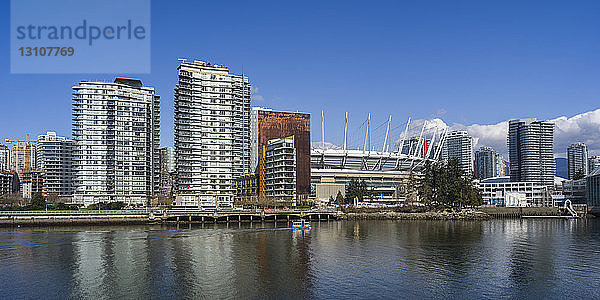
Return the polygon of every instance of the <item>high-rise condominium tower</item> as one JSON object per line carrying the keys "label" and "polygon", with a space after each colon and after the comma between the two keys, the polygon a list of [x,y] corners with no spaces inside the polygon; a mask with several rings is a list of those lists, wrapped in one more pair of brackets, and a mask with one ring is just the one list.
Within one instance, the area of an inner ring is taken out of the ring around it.
{"label": "high-rise condominium tower", "polygon": [[600,167],[600,156],[591,156],[589,157],[588,158],[588,174],[590,174],[599,167]]}
{"label": "high-rise condominium tower", "polygon": [[247,76],[230,74],[228,68],[200,61],[182,62],[178,68],[179,81],[175,89],[175,142],[177,183],[176,184],[176,206],[198,206],[207,207],[232,205],[235,192],[234,180],[243,174],[253,172],[249,169],[250,147],[249,141],[250,107],[250,87]]}
{"label": "high-rise condominium tower", "polygon": [[0,144],[0,171],[8,171],[10,168],[10,151],[8,147],[6,145]]}
{"label": "high-rise condominium tower", "polygon": [[74,149],[73,160],[75,175],[75,191],[73,197],[74,202],[86,205],[99,202],[120,201],[130,204],[145,205],[158,188],[159,180],[159,97],[151,87],[144,87],[139,79],[116,78],[114,82],[82,82],[73,88],[73,131]]}
{"label": "high-rise condominium tower", "polygon": [[567,148],[568,170],[568,179],[574,179],[575,175],[579,172],[584,176],[588,174],[588,149],[585,144],[580,142],[572,144]]}
{"label": "high-rise condominium tower", "polygon": [[[37,156],[38,166],[44,173],[44,177],[43,188],[45,196],[66,198],[71,196],[73,192],[73,168],[72,164],[73,146],[73,141],[65,138],[57,136],[55,132],[48,132],[44,135],[38,136],[37,143]],[[69,199],[64,200],[69,201]]]}
{"label": "high-rise condominium tower", "polygon": [[504,176],[504,162],[501,155],[493,149],[489,147],[481,147],[475,153],[475,177],[482,179],[494,177]]}
{"label": "high-rise condominium tower", "polygon": [[529,119],[518,119],[509,121],[508,145],[510,168],[510,180],[514,182],[535,182],[542,185],[550,186],[554,184],[555,165],[553,155],[553,143],[554,123],[543,121],[538,121],[534,118]]}
{"label": "high-rise condominium tower", "polygon": [[452,131],[447,135],[442,148],[442,159],[447,161],[453,158],[457,159],[464,174],[468,176],[473,175],[474,168],[473,164],[474,160],[473,147],[473,138],[465,131]]}

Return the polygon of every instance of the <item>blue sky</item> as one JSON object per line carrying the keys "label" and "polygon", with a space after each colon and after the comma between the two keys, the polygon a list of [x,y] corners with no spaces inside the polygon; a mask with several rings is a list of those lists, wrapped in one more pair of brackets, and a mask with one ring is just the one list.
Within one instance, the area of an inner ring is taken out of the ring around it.
{"label": "blue sky", "polygon": [[326,110],[326,140],[337,143],[342,141],[344,111],[351,115],[351,128],[358,129],[368,113],[372,113],[375,127],[386,121],[388,113],[393,115],[393,128],[400,128],[409,116],[418,119],[442,118],[447,124],[494,124],[514,117],[535,117],[542,119],[570,116],[597,109],[600,103],[600,1],[427,1],[360,1],[236,2],[228,1],[152,1],[151,74],[130,74],[18,75],[10,74],[9,1],[3,1],[0,7],[4,17],[0,19],[0,39],[6,41],[0,49],[0,102],[0,137],[18,138],[29,132],[35,135],[51,130],[65,136],[71,136],[71,87],[81,80],[112,80],[116,75],[140,77],[145,84],[156,88],[161,97],[161,145],[171,145],[173,141],[173,89],[177,79],[177,58],[199,59],[226,65],[235,73],[245,72],[256,90],[253,105],[293,111],[298,110],[312,113],[313,141],[320,140],[320,110]]}

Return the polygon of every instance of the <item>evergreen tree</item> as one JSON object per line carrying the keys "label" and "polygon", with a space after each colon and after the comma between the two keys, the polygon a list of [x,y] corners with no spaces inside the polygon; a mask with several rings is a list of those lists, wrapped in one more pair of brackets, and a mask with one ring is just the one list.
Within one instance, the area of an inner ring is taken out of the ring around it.
{"label": "evergreen tree", "polygon": [[359,181],[358,179],[352,179],[348,185],[345,200],[345,202],[349,204],[354,203],[354,199],[358,198],[358,201],[362,201],[365,199],[370,199],[370,193],[364,180]]}
{"label": "evergreen tree", "polygon": [[46,201],[41,193],[35,193],[32,197],[30,204],[30,209],[34,210],[45,209],[46,203]]}
{"label": "evergreen tree", "polygon": [[337,196],[336,194],[336,199],[335,199],[336,204],[343,204],[345,200],[343,195],[342,195],[341,191],[338,191]]}
{"label": "evergreen tree", "polygon": [[460,207],[481,205],[482,200],[479,192],[473,184],[472,178],[466,176],[463,172],[457,159],[450,159],[447,163],[441,162],[432,163],[426,162],[423,172],[423,177],[418,187],[418,192],[423,203],[429,206],[434,205],[440,205],[448,207]]}

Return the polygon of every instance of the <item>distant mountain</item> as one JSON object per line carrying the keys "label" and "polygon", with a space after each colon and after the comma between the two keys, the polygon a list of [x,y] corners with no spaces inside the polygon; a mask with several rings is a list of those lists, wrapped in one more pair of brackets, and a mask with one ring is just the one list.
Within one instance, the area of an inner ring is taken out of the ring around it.
{"label": "distant mountain", "polygon": [[555,176],[561,177],[564,178],[568,178],[568,162],[566,158],[555,158],[555,163],[556,167]]}

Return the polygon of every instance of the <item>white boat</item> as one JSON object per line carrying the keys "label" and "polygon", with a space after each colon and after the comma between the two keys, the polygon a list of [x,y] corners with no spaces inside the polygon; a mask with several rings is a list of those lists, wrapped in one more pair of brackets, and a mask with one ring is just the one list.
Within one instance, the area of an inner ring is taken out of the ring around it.
{"label": "white boat", "polygon": [[297,221],[294,221],[292,225],[292,229],[297,230],[310,230],[311,227],[310,226],[309,222],[303,219],[301,219]]}

